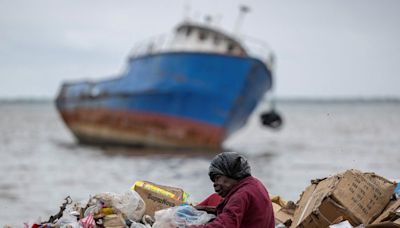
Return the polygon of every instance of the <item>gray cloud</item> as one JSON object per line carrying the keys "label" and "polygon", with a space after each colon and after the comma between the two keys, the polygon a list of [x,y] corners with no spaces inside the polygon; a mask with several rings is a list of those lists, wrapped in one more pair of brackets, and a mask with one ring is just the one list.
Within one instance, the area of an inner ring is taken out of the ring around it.
{"label": "gray cloud", "polygon": [[245,3],[251,7],[251,13],[246,16],[240,32],[267,41],[275,51],[278,58],[276,81],[276,92],[279,97],[341,97],[345,96],[358,97],[387,96],[400,98],[400,91],[396,85],[400,84],[397,67],[400,57],[400,16],[396,11],[400,5],[399,1],[357,0],[349,1],[341,0],[261,1],[249,0],[245,1],[219,0],[195,1],[173,0],[169,1],[99,0],[94,1],[62,0],[14,1],[0,0],[0,97],[40,96],[54,97],[62,81],[92,78],[97,80],[110,75],[116,75],[124,69],[126,58],[134,44],[148,37],[168,32],[184,17],[183,9],[185,5],[190,5],[190,16],[199,19],[207,13],[218,19],[219,25],[227,30],[232,30],[238,11],[238,4]]}

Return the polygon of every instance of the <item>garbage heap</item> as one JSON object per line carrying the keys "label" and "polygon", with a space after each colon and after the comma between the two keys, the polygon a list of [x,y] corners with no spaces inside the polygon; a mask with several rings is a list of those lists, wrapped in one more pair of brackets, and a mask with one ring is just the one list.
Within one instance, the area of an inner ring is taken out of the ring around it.
{"label": "garbage heap", "polygon": [[60,212],[50,217],[47,221],[34,223],[30,226],[26,223],[25,228],[32,227],[33,228],[48,227],[89,228],[124,228],[128,227],[133,228],[156,228],[185,227],[191,225],[198,225],[206,223],[215,216],[203,211],[196,210],[195,208],[187,203],[188,195],[186,192],[179,188],[161,185],[146,181],[136,181],[130,190],[122,194],[108,192],[97,194],[89,198],[88,202],[73,202],[71,198],[67,197],[60,208]]}
{"label": "garbage heap", "polygon": [[[322,179],[312,180],[310,185],[303,191],[297,202],[287,201],[278,196],[271,196],[274,211],[276,228],[369,228],[400,227],[400,186],[395,183],[373,173],[367,173],[356,170],[347,170],[347,171]],[[190,225],[205,224],[216,216],[195,209],[187,203],[188,194],[180,188],[160,185],[145,181],[137,181],[125,194],[103,193],[90,197],[87,203],[74,203],[67,198],[65,203],[61,207],[59,213],[51,217],[48,221],[35,224],[31,227],[48,227],[95,228],[99,227],[118,228],[128,227],[133,228],[155,228],[186,227]]]}

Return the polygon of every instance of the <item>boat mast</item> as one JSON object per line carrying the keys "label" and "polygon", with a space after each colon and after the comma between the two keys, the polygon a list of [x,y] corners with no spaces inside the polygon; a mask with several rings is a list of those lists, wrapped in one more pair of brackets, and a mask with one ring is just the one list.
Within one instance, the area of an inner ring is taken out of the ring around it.
{"label": "boat mast", "polygon": [[239,9],[240,9],[239,14],[236,21],[234,29],[234,34],[239,35],[239,31],[245,15],[247,13],[250,11],[250,8],[244,5],[241,5]]}
{"label": "boat mast", "polygon": [[190,19],[191,7],[191,3],[190,1],[186,1],[184,4],[183,9],[183,13],[184,21],[190,21],[191,17]]}

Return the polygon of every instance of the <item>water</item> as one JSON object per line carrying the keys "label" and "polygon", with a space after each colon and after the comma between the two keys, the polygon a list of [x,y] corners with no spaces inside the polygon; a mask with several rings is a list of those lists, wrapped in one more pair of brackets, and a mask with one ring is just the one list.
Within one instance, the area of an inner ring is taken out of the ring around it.
{"label": "water", "polygon": [[[135,151],[124,149],[106,149],[76,145],[73,137],[60,119],[52,103],[9,103],[0,105],[0,202],[1,208],[0,225],[10,224],[20,228],[24,222],[33,222],[39,217],[46,221],[50,215],[57,213],[64,198],[69,195],[76,201],[87,200],[90,195],[102,192],[110,192],[123,193],[137,180],[141,179],[182,188],[191,194],[191,201],[199,201],[212,192],[211,183],[207,175],[208,166],[213,153],[193,154],[147,151]],[[271,194],[279,195],[288,200],[297,200],[300,194],[312,179],[323,177],[352,168],[373,172],[390,179],[400,179],[400,106],[398,102],[284,102],[278,105],[280,112],[284,114],[285,125],[279,132],[261,128],[256,115],[252,116],[247,126],[228,140],[225,145],[245,154],[249,159],[253,175],[259,178],[267,187]]]}

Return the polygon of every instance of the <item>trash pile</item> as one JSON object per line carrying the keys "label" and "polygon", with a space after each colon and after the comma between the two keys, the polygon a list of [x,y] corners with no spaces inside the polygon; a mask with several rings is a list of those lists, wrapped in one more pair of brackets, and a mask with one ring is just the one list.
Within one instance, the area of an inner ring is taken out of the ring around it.
{"label": "trash pile", "polygon": [[[271,196],[274,211],[276,228],[354,228],[371,228],[400,227],[400,185],[386,179],[373,173],[367,173],[356,170],[347,170],[347,171],[322,179],[312,180],[310,185],[303,191],[298,202],[286,201],[278,196]],[[127,227],[134,228],[152,228],[186,227],[190,225],[206,224],[216,216],[196,209],[188,203],[188,194],[183,190],[179,188],[161,185],[146,181],[137,181],[130,190],[122,194],[110,193],[103,193],[93,196],[85,203],[74,203],[68,196],[62,205],[58,214],[50,217],[48,221],[26,226],[34,228],[38,227],[99,228],[123,228]]]}
{"label": "trash pile", "polygon": [[25,227],[40,228],[50,227],[71,228],[124,228],[128,227],[133,228],[156,228],[185,227],[191,225],[198,225],[207,223],[209,220],[215,218],[215,215],[208,214],[204,211],[200,211],[187,204],[188,194],[180,188],[160,185],[146,181],[136,181],[130,190],[122,194],[112,193],[109,192],[97,194],[89,198],[88,202],[75,202],[68,196],[60,208],[60,212],[53,216],[50,216],[49,220],[42,222],[38,222],[31,225],[25,223]]}

